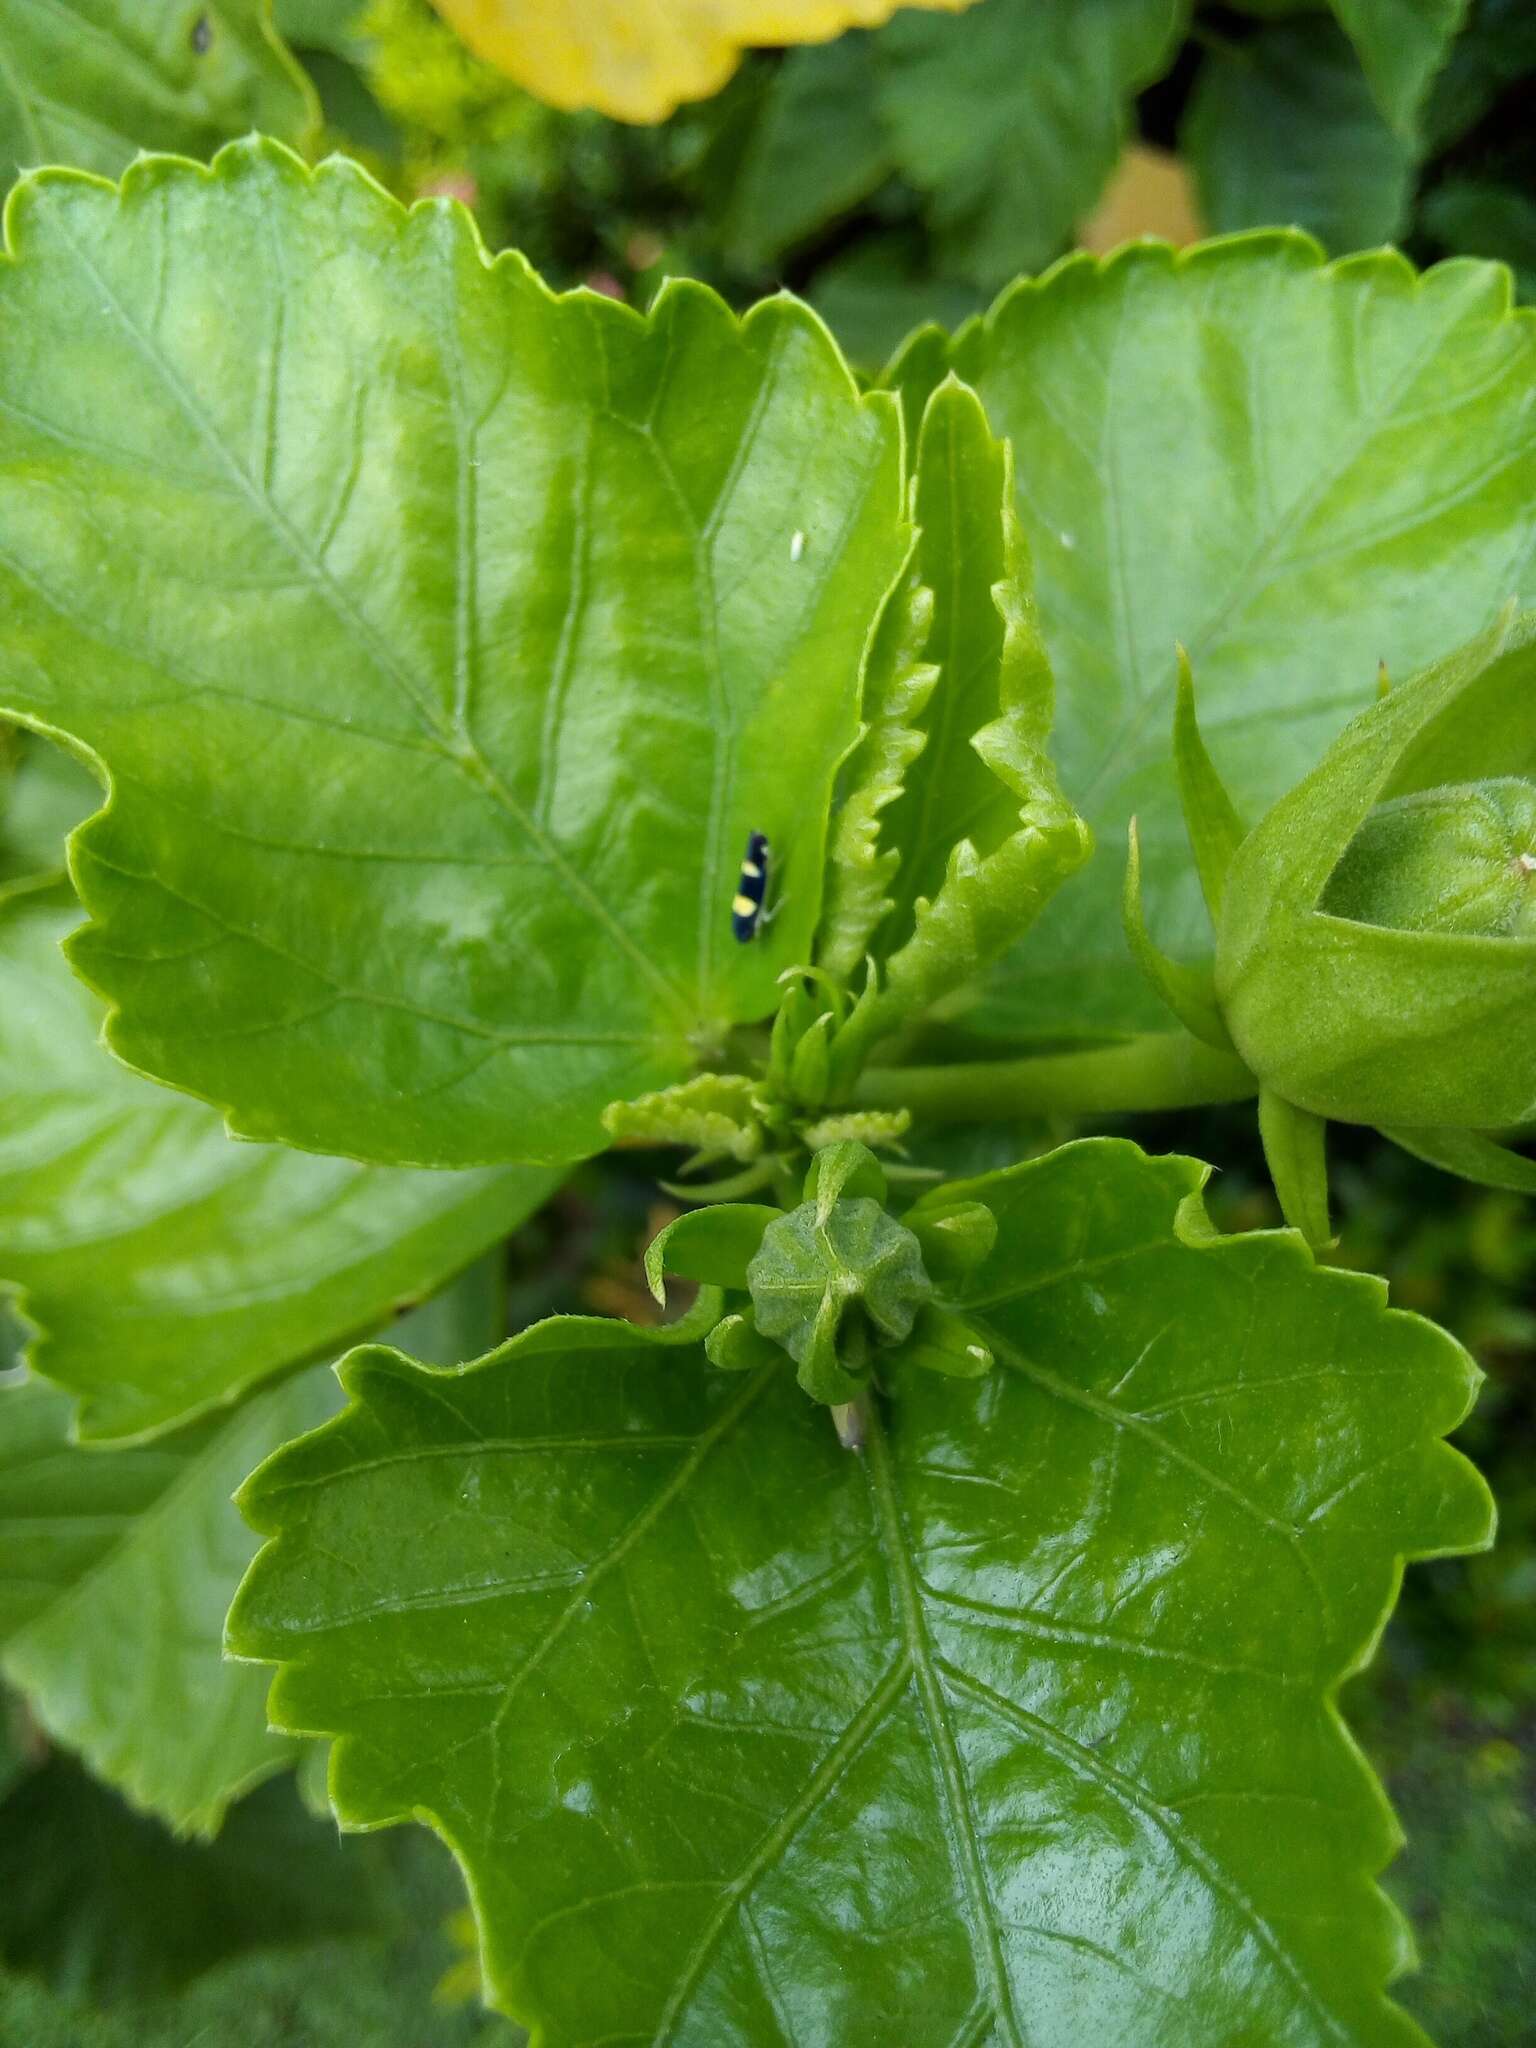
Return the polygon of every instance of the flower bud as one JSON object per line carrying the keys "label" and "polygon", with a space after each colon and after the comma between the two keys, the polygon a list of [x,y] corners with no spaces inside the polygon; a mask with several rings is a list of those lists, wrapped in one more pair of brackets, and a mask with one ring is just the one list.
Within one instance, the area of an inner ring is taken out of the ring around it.
{"label": "flower bud", "polygon": [[1502,622],[1465,648],[1387,695],[1345,729],[1320,763],[1241,841],[1225,873],[1217,931],[1215,992],[1230,1039],[1263,1088],[1301,1110],[1340,1121],[1416,1128],[1493,1130],[1528,1122],[1536,1110],[1536,789],[1519,778],[1536,772],[1536,614]]}
{"label": "flower bud", "polygon": [[1396,797],[1373,808],[1328,880],[1320,907],[1331,916],[1398,930],[1523,937],[1536,936],[1536,785],[1511,776],[1485,782],[1444,787]]}

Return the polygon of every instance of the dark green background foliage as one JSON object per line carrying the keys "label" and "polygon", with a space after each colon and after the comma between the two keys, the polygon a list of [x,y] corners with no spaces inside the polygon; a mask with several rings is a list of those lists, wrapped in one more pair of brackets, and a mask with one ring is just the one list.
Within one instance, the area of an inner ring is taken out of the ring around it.
{"label": "dark green background foliage", "polygon": [[[314,76],[333,138],[363,152],[400,190],[443,189],[470,193],[491,242],[513,241],[556,281],[597,277],[643,300],[665,273],[706,277],[742,303],[783,282],[818,304],[853,354],[874,365],[917,323],[980,311],[1003,283],[1060,255],[1093,211],[1127,140],[1184,153],[1194,177],[1205,227],[1218,231],[1286,222],[1308,228],[1335,254],[1395,241],[1421,261],[1468,253],[1511,263],[1526,297],[1536,295],[1536,132],[1528,111],[1536,68],[1536,17],[1522,0],[1433,0],[1398,11],[1372,0],[1281,7],[1168,0],[982,0],[963,22],[912,14],[817,49],[753,55],[722,95],[650,131],[542,108],[464,53],[421,0],[366,0],[334,10],[280,0],[279,13]],[[1404,18],[1425,24],[1416,41],[1401,30]]]}

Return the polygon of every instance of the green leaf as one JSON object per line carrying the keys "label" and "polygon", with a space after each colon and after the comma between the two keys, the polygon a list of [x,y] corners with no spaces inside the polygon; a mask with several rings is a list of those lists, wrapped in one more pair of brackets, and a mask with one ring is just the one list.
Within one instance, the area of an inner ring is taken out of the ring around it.
{"label": "green leaf", "polygon": [[1412,137],[1423,102],[1469,12],[1470,0],[1330,0],[1335,13],[1355,45],[1383,113],[1400,132]]}
{"label": "green leaf", "polygon": [[337,1391],[329,1373],[315,1370],[253,1399],[230,1416],[163,1438],[152,1446],[107,1452],[79,1450],[68,1441],[68,1398],[36,1381],[0,1391],[0,1673],[27,1696],[32,1713],[53,1738],[82,1754],[95,1772],[181,1832],[215,1833],[232,1799],[293,1760],[296,1747],[269,1734],[259,1674],[221,1658],[223,1624],[230,1598],[256,1547],[231,1501],[236,1488],[268,1453],[334,1411]]}
{"label": "green leaf", "polygon": [[1536,201],[1526,189],[1483,178],[1452,177],[1437,186],[1425,199],[1421,217],[1424,231],[1451,253],[1490,258],[1508,264],[1514,272],[1518,294],[1526,302],[1536,298]]}
{"label": "green leaf", "polygon": [[1536,323],[1509,315],[1507,280],[1493,268],[1453,262],[1419,277],[1397,256],[1372,256],[1325,267],[1314,244],[1290,234],[1212,243],[1184,254],[1140,244],[1101,264],[1081,257],[1012,292],[946,350],[928,334],[901,364],[913,413],[950,364],[981,392],[995,431],[1012,439],[1039,606],[1057,678],[1056,754],[1062,779],[1106,849],[999,968],[971,1025],[1003,1037],[1076,1039],[1156,1028],[1162,1014],[1130,958],[1119,919],[1119,851],[1130,815],[1140,817],[1148,922],[1160,946],[1180,959],[1209,955],[1210,929],[1180,823],[1168,741],[1179,643],[1199,676],[1202,723],[1222,777],[1242,815],[1256,818],[1313,765],[1350,714],[1372,701],[1379,660],[1404,677],[1460,644],[1516,593],[1536,598]]}
{"label": "green leaf", "polygon": [[1279,24],[1240,44],[1221,44],[1205,58],[1182,126],[1181,145],[1193,168],[1203,217],[1218,232],[1289,223],[1313,234],[1330,250],[1341,252],[1394,242],[1405,230],[1415,183],[1416,151],[1382,116],[1355,51],[1334,23],[1310,18]]}
{"label": "green leaf", "polygon": [[[683,1078],[732,1023],[771,1012],[781,969],[810,955],[833,773],[855,738],[860,661],[871,625],[904,557],[898,424],[889,397],[861,397],[815,316],[781,299],[738,321],[702,286],[669,287],[646,318],[589,292],[554,300],[514,256],[490,266],[463,211],[440,203],[405,214],[354,166],[336,159],[312,174],[275,146],[253,141],[224,152],[211,175],[165,159],[135,165],[118,192],[62,175],[20,187],[8,216],[14,260],[0,269],[0,598],[7,616],[0,703],[87,743],[113,777],[112,803],[75,840],[76,877],[94,922],[73,957],[114,1006],[109,1040],[128,1063],[218,1103],[241,1134],[404,1165],[569,1159],[601,1147],[603,1107]],[[732,943],[729,907],[749,829],[774,842],[781,913],[753,946]]]}
{"label": "green leaf", "polygon": [[266,1786],[236,1807],[217,1843],[179,1842],[153,1821],[135,1814],[71,1762],[59,1756],[28,1776],[0,1808],[0,1961],[81,2002],[165,1996],[218,1963],[259,1948],[304,1946],[375,1930],[386,1911],[375,1858],[306,1815],[289,1779]]}
{"label": "green leaf", "polygon": [[729,258],[747,270],[770,269],[783,255],[874,194],[894,170],[892,145],[877,103],[877,38],[850,32],[819,46],[791,50],[769,80],[748,132],[725,207],[720,229]]}
{"label": "green leaf", "polygon": [[336,1735],[332,1797],[350,1825],[427,1818],[472,1878],[492,1997],[557,2048],[608,2038],[858,2048],[871,2041],[1049,2043],[1421,2041],[1383,1991],[1408,1954],[1404,1928],[1369,1880],[1397,1845],[1391,1817],[1333,1703],[1339,1682],[1369,1658],[1405,1557],[1486,1543],[1491,1504],[1469,1465],[1438,1440],[1465,1413],[1476,1373],[1452,1339],[1386,1306],[1380,1282],[1316,1267],[1289,1235],[1218,1239],[1199,1208],[1200,1168],[1101,1139],[957,1189],[998,1215],[998,1243],[970,1281],[964,1311],[995,1343],[999,1369],[972,1386],[912,1373],[855,1458],[781,1370],[730,1380],[615,1324],[549,1323],[468,1371],[442,1376],[379,1351],[353,1356],[348,1413],[264,1466],[244,1501],[270,1542],[240,1592],[230,1628],[238,1652],[282,1662],[271,1704],[281,1726]]}
{"label": "green leaf", "polygon": [[1011,454],[993,438],[976,395],[952,377],[939,386],[925,410],[919,439],[914,504],[919,533],[917,571],[935,599],[926,650],[939,668],[938,685],[907,712],[926,743],[904,772],[902,792],[880,821],[880,835],[899,855],[889,890],[895,907],[875,943],[887,957],[849,1024],[842,1046],[863,1048],[971,978],[1018,937],[1090,851],[1089,834],[1060,791],[1049,749],[1054,686],[1032,594],[1030,556],[1014,511]]}
{"label": "green leaf", "polygon": [[275,0],[276,25],[281,35],[289,42],[308,49],[323,49],[345,56],[353,51],[362,32],[364,20],[373,7],[373,0]]}
{"label": "green leaf", "polygon": [[900,14],[877,35],[880,108],[898,166],[926,197],[928,218],[948,273],[991,287],[1048,263],[1070,241],[1076,224],[1088,214],[1119,158],[1135,94],[1163,74],[1179,44],[1189,13],[1188,0],[986,0],[957,22]]}
{"label": "green leaf", "polygon": [[[140,1448],[83,1451],[70,1442],[65,1396],[35,1380],[0,1393],[0,1674],[27,1695],[30,1710],[54,1738],[81,1752],[95,1771],[180,1831],[214,1833],[232,1799],[294,1759],[294,1747],[268,1731],[260,1677],[223,1657],[223,1624],[233,1593],[256,1548],[233,1502],[234,1491],[268,1453],[336,1411],[339,1393],[330,1372],[314,1369],[249,1400],[232,1414],[204,1422]],[[396,1334],[419,1355],[449,1365],[480,1354],[507,1327],[501,1260],[493,1255],[399,1324]]]}
{"label": "green leaf", "polygon": [[230,1142],[215,1111],[131,1075],[99,1048],[100,1006],[69,972],[58,942],[78,921],[77,907],[57,894],[0,907],[0,1283],[20,1285],[28,1317],[41,1328],[31,1354],[35,1368],[80,1399],[79,1430],[85,1440],[144,1436],[225,1403],[275,1371],[328,1352],[407,1302],[429,1293],[538,1207],[557,1182],[548,1171],[510,1167],[446,1175],[385,1169]]}
{"label": "green leaf", "polygon": [[278,41],[269,0],[8,0],[0,0],[0,191],[24,168],[60,163],[115,177],[143,149],[160,149],[202,158],[235,136],[255,128],[300,146],[310,141],[319,111],[303,71]]}
{"label": "green leaf", "polygon": [[1525,0],[1474,0],[1465,28],[1453,44],[1448,61],[1435,80],[1422,120],[1427,154],[1437,154],[1475,127],[1505,93],[1536,67],[1536,18]]}

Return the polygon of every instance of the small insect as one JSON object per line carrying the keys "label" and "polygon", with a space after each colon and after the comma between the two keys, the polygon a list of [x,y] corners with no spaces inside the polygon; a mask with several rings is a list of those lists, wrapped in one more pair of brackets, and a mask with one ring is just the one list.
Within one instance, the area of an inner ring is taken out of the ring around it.
{"label": "small insect", "polygon": [[790,547],[790,560],[792,564],[798,564],[803,558],[808,538],[803,530],[796,530],[792,536]]}
{"label": "small insect", "polygon": [[193,25],[191,35],[191,44],[194,54],[201,56],[207,54],[212,44],[212,24],[206,14],[199,14]]}
{"label": "small insect", "polygon": [[764,919],[764,907],[768,889],[771,853],[768,837],[758,830],[749,833],[731,912],[733,933],[738,942],[746,943],[754,940]]}

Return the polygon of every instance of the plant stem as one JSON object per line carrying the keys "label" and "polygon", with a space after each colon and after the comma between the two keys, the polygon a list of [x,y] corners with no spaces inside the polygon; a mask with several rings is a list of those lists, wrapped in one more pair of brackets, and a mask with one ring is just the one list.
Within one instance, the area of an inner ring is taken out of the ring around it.
{"label": "plant stem", "polygon": [[1253,1076],[1236,1056],[1211,1049],[1185,1032],[1151,1033],[1094,1050],[930,1067],[872,1068],[859,1079],[852,1098],[858,1108],[909,1108],[914,1115],[945,1122],[989,1122],[1016,1117],[1044,1115],[1087,1116],[1173,1110],[1249,1099],[1258,1092]]}

